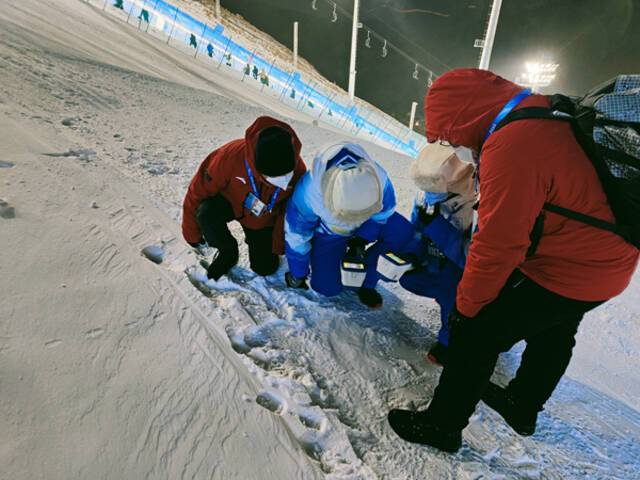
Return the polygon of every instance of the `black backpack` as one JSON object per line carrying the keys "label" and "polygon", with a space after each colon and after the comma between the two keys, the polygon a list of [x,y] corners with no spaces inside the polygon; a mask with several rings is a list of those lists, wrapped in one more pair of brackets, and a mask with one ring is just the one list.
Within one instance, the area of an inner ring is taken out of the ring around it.
{"label": "black backpack", "polygon": [[[581,98],[574,98],[558,94],[549,97],[551,108],[527,107],[510,112],[496,127],[495,131],[514,121],[528,119],[544,119],[570,122],[575,136],[595,168],[616,219],[615,224],[546,202],[543,209],[595,227],[615,233],[640,249],[640,75],[621,75],[595,88]],[[531,235],[532,241],[529,254],[534,253],[542,233],[543,219],[541,214]]]}

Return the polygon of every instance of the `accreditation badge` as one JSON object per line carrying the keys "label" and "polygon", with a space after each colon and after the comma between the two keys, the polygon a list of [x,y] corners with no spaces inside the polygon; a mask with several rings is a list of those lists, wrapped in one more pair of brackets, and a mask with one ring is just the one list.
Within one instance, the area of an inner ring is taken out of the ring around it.
{"label": "accreditation badge", "polygon": [[257,217],[261,216],[264,212],[267,206],[258,198],[252,193],[249,193],[246,198],[244,204],[245,208],[251,211],[252,214]]}

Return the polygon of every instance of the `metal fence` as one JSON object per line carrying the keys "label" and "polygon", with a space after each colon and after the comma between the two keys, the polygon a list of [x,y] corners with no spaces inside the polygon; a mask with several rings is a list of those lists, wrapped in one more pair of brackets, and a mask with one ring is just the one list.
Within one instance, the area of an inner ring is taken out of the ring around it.
{"label": "metal fence", "polygon": [[223,25],[219,22],[205,23],[164,0],[84,0],[99,7],[124,21],[180,50],[215,69],[225,72],[229,77],[276,99],[289,107],[353,136],[411,156],[415,157],[426,142],[425,138],[381,111],[359,100],[352,101],[344,91],[335,86],[331,88],[320,81],[293,69],[293,65],[278,60],[265,50],[261,51],[259,45],[243,45],[233,39],[232,35],[226,35]]}

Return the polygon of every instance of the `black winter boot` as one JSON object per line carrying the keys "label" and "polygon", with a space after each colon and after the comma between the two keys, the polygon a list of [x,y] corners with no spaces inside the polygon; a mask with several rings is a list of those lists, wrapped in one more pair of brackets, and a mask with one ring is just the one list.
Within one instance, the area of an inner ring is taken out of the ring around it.
{"label": "black winter boot", "polygon": [[447,432],[430,422],[427,412],[415,412],[406,410],[394,409],[389,412],[388,417],[389,423],[394,431],[403,439],[410,442],[428,445],[443,451],[453,453],[457,452],[461,446],[462,438],[461,431]]}
{"label": "black winter boot", "polygon": [[530,409],[518,404],[517,400],[512,396],[508,390],[495,384],[490,382],[481,399],[486,404],[503,417],[507,424],[511,426],[517,433],[523,436],[532,436],[535,432],[538,412]]}
{"label": "black winter boot", "polygon": [[383,304],[383,300],[381,295],[374,289],[361,287],[357,293],[360,300],[363,304],[373,309],[377,309],[381,308]]}

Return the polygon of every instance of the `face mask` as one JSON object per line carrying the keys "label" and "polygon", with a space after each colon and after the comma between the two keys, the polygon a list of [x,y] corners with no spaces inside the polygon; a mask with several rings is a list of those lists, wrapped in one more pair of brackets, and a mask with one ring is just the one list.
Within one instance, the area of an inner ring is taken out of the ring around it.
{"label": "face mask", "polygon": [[454,148],[456,155],[460,161],[467,163],[476,165],[478,163],[477,160],[478,159],[477,155],[474,151],[466,147],[458,146]]}
{"label": "face mask", "polygon": [[428,205],[432,206],[445,200],[446,200],[449,195],[448,193],[439,193],[425,192],[425,200]]}
{"label": "face mask", "polygon": [[274,177],[270,177],[266,176],[264,177],[267,182],[281,189],[282,190],[286,190],[293,177],[293,171],[288,174],[282,176]]}

